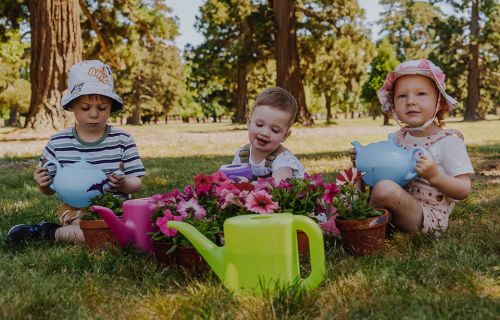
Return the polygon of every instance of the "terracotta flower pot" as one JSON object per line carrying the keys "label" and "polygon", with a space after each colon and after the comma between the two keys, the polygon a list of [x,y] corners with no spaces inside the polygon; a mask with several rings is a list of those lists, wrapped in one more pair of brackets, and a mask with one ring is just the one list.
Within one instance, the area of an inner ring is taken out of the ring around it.
{"label": "terracotta flower pot", "polygon": [[344,245],[348,251],[357,256],[366,256],[376,251],[379,251],[383,249],[384,245],[386,226],[389,220],[389,214],[387,210],[381,209],[376,209],[383,212],[383,215],[362,220],[345,220],[337,216],[335,220],[337,226],[340,231]]}
{"label": "terracotta flower pot", "polygon": [[195,248],[191,247],[177,247],[172,253],[168,254],[167,253],[173,245],[173,242],[167,241],[153,241],[154,253],[157,260],[161,265],[168,266],[174,265],[180,268],[189,273],[202,273],[208,269],[208,265]]}
{"label": "terracotta flower pot", "polygon": [[110,230],[108,224],[103,220],[80,220],[79,224],[81,229],[83,232],[86,244],[89,250],[97,250],[107,246],[118,246],[118,242],[117,240]]}
{"label": "terracotta flower pot", "polygon": [[304,256],[305,256],[309,255],[309,243],[307,235],[306,236],[305,232],[299,230],[298,232],[297,230],[297,235],[298,247],[299,255]]}

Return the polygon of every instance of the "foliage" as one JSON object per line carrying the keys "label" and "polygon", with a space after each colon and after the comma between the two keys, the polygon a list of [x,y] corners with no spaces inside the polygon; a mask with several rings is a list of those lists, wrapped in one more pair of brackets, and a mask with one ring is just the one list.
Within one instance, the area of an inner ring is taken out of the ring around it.
{"label": "foliage", "polygon": [[339,217],[346,220],[362,220],[371,217],[379,216],[383,213],[369,206],[370,190],[368,186],[361,187],[361,172],[354,168],[351,168],[347,170],[340,171],[336,181],[340,188],[333,201],[333,204]]}
{"label": "foliage", "polygon": [[377,90],[382,87],[386,76],[390,71],[394,70],[399,62],[396,58],[396,54],[392,46],[387,38],[384,38],[379,44],[377,48],[377,54],[370,64],[370,70],[368,78],[362,87],[361,96],[366,103],[367,103],[370,114],[374,117],[381,114],[381,107],[377,95]]}
{"label": "foliage", "polygon": [[363,13],[356,1],[345,1],[340,4],[329,1],[317,3],[319,1],[307,1],[309,10],[315,10],[315,15],[306,11],[302,21],[303,25],[310,33],[301,36],[301,54],[306,71],[306,78],[313,88],[316,95],[325,97],[325,103],[327,114],[327,121],[331,121],[332,117],[331,108],[336,112],[342,112],[361,111],[359,100],[361,86],[366,76],[366,72],[373,53],[373,45],[368,36],[369,30],[363,24]]}
{"label": "foliage", "polygon": [[154,212],[151,220],[161,229],[153,235],[153,239],[158,240],[173,239],[174,243],[186,243],[185,238],[174,229],[167,226],[168,221],[186,221],[200,227],[199,231],[209,238],[215,239],[218,233],[222,232],[223,224],[226,219],[237,215],[253,213],[264,214],[270,214],[276,212],[286,212],[308,216],[319,222],[326,222],[335,210],[332,206],[332,200],[338,191],[336,185],[324,183],[321,175],[307,176],[303,179],[294,178],[282,180],[279,184],[275,184],[274,178],[261,178],[253,182],[236,182],[221,172],[217,172],[211,175],[198,174],[195,178],[194,187],[187,185],[181,193],[177,188],[166,194],[160,194],[152,196],[150,202]]}
{"label": "foliage", "polygon": [[137,0],[127,1],[97,0],[91,1],[87,0],[86,3],[92,18],[96,23],[108,49],[103,48],[102,43],[98,40],[90,20],[87,16],[82,22],[82,33],[85,49],[85,58],[98,58],[111,64],[116,76],[116,90],[123,98],[127,112],[132,113],[138,110],[144,114],[158,116],[166,113],[174,107],[184,90],[184,72],[181,64],[179,50],[171,43],[178,33],[177,23],[174,17],[170,16],[171,10],[163,1],[155,0]]}
{"label": "foliage", "polygon": [[122,216],[123,214],[122,205],[125,200],[123,197],[116,196],[111,193],[103,193],[105,194],[98,195],[90,200],[90,205],[86,209],[86,214],[82,218],[82,220],[98,220],[102,219],[99,215],[91,210],[91,207],[95,205],[105,207],[111,210],[118,216]]}

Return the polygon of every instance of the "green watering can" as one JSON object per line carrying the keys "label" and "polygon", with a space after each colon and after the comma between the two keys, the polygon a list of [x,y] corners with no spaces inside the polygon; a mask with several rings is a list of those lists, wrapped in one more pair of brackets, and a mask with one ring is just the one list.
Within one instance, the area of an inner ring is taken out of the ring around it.
{"label": "green watering can", "polygon": [[[286,213],[264,215],[256,214],[233,217],[226,220],[224,224],[224,237],[225,245],[220,247],[210,241],[195,228],[191,225],[183,222],[173,221],[168,221],[168,227],[177,229],[190,241],[211,267],[227,288],[237,293],[254,293],[259,290],[262,294],[269,289],[297,284],[303,289],[307,291],[314,289],[323,281],[325,273],[325,261],[323,235],[318,225],[308,217]],[[311,271],[309,276],[303,279],[300,276],[300,270],[297,239],[297,229],[305,232],[309,240],[309,248],[311,263]]]}

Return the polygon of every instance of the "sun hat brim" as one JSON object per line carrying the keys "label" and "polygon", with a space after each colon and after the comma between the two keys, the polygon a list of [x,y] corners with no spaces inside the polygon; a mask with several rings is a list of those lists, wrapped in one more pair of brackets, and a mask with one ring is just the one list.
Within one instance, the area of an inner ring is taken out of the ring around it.
{"label": "sun hat brim", "polygon": [[397,79],[403,76],[410,75],[420,75],[428,77],[433,80],[438,90],[444,99],[446,103],[447,111],[451,111],[458,105],[458,101],[446,93],[445,89],[441,83],[438,80],[436,76],[432,70],[424,70],[417,68],[414,69],[393,71],[388,74],[384,82],[384,85],[377,91],[377,95],[379,100],[381,104],[381,108],[383,112],[388,112],[394,108],[392,95],[393,89]]}
{"label": "sun hat brim", "polygon": [[61,106],[64,111],[72,104],[70,103],[79,97],[85,95],[90,95],[97,94],[105,96],[110,98],[112,101],[111,113],[116,112],[122,110],[123,106],[122,100],[117,94],[110,90],[110,87],[111,86],[95,82],[97,83],[83,83],[77,88],[64,94],[61,100]]}

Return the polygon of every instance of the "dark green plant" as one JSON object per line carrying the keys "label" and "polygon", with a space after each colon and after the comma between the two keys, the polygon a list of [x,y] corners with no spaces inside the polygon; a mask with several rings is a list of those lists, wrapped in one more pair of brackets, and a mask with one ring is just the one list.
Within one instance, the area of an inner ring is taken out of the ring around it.
{"label": "dark green plant", "polygon": [[105,207],[111,210],[118,216],[122,216],[123,212],[122,209],[122,205],[125,199],[114,195],[110,193],[106,193],[97,196],[91,199],[90,202],[91,203],[86,209],[86,214],[80,219],[85,220],[98,220],[103,219],[97,213],[93,212],[90,208],[94,205]]}

